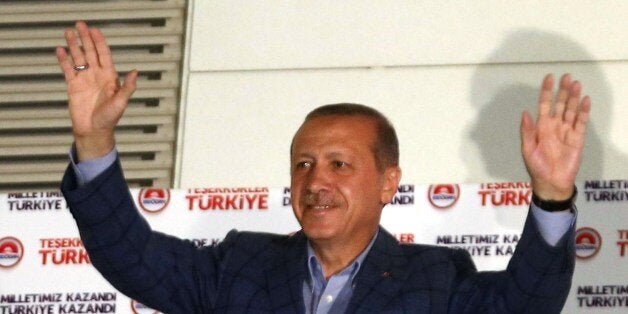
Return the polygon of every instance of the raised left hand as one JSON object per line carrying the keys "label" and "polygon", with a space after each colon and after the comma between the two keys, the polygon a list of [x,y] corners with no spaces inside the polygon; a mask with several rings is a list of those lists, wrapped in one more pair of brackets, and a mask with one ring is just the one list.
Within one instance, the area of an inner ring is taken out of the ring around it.
{"label": "raised left hand", "polygon": [[528,172],[531,177],[534,193],[542,199],[549,200],[566,200],[572,195],[575,181],[581,162],[586,128],[590,112],[591,102],[588,96],[581,99],[581,84],[577,81],[572,81],[569,74],[562,75],[558,92],[555,101],[553,95],[553,87],[554,81],[552,75],[548,74],[544,79],[541,88],[538,107],[538,117],[535,124],[528,112],[522,114],[520,133],[523,158]]}

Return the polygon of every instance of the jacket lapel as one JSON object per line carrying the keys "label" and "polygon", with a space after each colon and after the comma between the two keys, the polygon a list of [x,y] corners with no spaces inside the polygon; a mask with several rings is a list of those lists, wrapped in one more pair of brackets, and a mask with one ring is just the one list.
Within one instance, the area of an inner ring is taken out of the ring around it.
{"label": "jacket lapel", "polygon": [[380,312],[385,305],[389,303],[390,299],[395,296],[409,275],[407,266],[408,262],[404,255],[400,246],[395,238],[382,228],[380,228],[378,235],[359,272],[354,281],[354,291],[347,312],[352,313],[360,308],[375,312]]}
{"label": "jacket lapel", "polygon": [[277,244],[282,246],[275,251],[281,253],[273,259],[270,266],[266,272],[269,293],[272,305],[272,312],[277,313],[304,313],[303,292],[303,284],[307,274],[306,260],[307,258],[306,238],[300,231],[286,239],[286,243]]}

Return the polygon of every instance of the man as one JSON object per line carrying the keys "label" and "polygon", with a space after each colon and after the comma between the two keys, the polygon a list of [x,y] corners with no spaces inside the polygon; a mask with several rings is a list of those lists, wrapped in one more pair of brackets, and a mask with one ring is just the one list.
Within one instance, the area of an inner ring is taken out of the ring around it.
{"label": "man", "polygon": [[320,107],[309,114],[293,138],[291,149],[291,183],[293,210],[303,230],[288,236],[231,231],[219,246],[198,249],[191,243],[152,231],[136,210],[121,172],[114,146],[114,130],[135,88],[137,72],[131,71],[120,86],[109,49],[101,32],[78,21],[76,26],[83,48],[72,30],[65,33],[73,65],[62,47],[57,49],[57,55],[68,85],[69,105],[75,142],[71,156],[73,160],[64,177],[62,188],[94,266],[120,291],[165,313],[361,313],[365,312],[476,313],[502,313],[509,312],[556,313],[560,311],[569,291],[574,264],[573,245],[575,179],[580,163],[585,129],[590,111],[590,98],[580,99],[580,84],[563,75],[555,104],[552,99],[553,78],[548,75],[543,81],[539,103],[539,116],[536,123],[524,112],[521,123],[522,151],[533,185],[533,203],[520,241],[506,272],[478,273],[466,251],[423,245],[400,245],[379,224],[382,208],[392,199],[400,180],[397,137],[390,123],[376,110],[361,105],[339,104]]}

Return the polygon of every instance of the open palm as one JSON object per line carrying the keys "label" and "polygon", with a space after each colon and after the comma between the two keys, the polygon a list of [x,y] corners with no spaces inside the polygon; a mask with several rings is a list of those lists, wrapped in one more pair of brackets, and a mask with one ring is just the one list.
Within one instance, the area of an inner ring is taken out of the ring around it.
{"label": "open palm", "polygon": [[[64,74],[67,85],[69,108],[72,124],[72,128],[79,159],[86,160],[101,157],[113,149],[114,143],[114,130],[126,107],[132,94],[136,87],[137,71],[133,71],[127,74],[123,85],[120,85],[117,73],[113,64],[110,50],[101,31],[97,29],[89,29],[84,22],[78,21],[76,27],[82,43],[82,49],[73,30],[65,30],[65,37],[74,66],[71,62],[65,49],[60,47],[56,51],[58,60]],[[87,65],[86,69],[79,69],[83,65]]]}
{"label": "open palm", "polygon": [[527,112],[522,114],[521,129],[522,153],[526,167],[532,179],[532,184],[535,194],[545,200],[561,200],[568,199],[573,192],[574,183],[581,163],[586,127],[589,117],[591,105],[589,96],[580,99],[581,86],[578,81],[571,81],[571,76],[567,74],[562,77],[555,101],[553,95],[553,76],[547,75],[544,79],[541,87],[538,110],[538,116],[536,124]]}

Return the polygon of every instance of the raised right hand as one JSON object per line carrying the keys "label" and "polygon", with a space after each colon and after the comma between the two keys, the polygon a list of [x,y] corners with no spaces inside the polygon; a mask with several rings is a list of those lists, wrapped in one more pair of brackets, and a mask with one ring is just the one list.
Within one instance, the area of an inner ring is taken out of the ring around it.
{"label": "raised right hand", "polygon": [[[124,82],[121,86],[113,63],[110,50],[101,31],[94,28],[89,29],[83,21],[77,21],[76,26],[82,45],[82,49],[74,30],[68,28],[65,32],[65,37],[72,60],[69,59],[65,48],[57,47],[56,52],[59,64],[63,71],[67,85],[69,110],[72,123],[72,129],[79,161],[83,161],[102,157],[113,149],[115,144],[114,130],[136,88],[137,71],[133,70],[126,75]],[[87,69],[78,71],[74,66],[88,65]]]}

